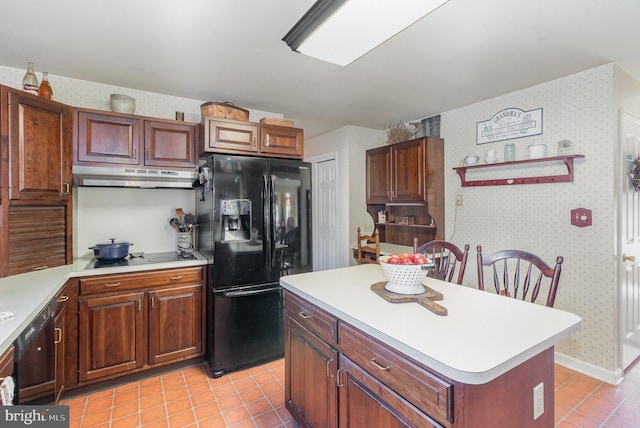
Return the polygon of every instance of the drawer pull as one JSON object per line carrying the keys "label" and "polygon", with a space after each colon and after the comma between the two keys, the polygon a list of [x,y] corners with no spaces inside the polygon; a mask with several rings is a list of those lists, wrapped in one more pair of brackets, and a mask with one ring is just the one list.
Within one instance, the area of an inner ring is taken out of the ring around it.
{"label": "drawer pull", "polygon": [[375,357],[370,360],[373,365],[377,368],[383,371],[389,371],[391,367],[387,366],[386,367],[379,364],[375,359]]}
{"label": "drawer pull", "polygon": [[344,382],[342,385],[340,381],[341,375],[341,374],[344,370],[342,367],[337,370],[336,381],[337,387],[340,388],[344,387]]}
{"label": "drawer pull", "polygon": [[60,328],[54,328],[55,337],[54,342],[56,344],[62,342],[62,329]]}
{"label": "drawer pull", "polygon": [[173,276],[169,279],[174,280],[179,280],[183,278],[183,275],[176,275],[178,276]]}
{"label": "drawer pull", "polygon": [[301,311],[300,313],[299,311],[299,316],[303,318],[304,319],[308,319],[312,317],[312,315],[310,314],[308,314],[303,311]]}
{"label": "drawer pull", "polygon": [[57,303],[61,303],[65,302],[69,300],[69,296],[65,295],[61,295],[56,301]]}
{"label": "drawer pull", "polygon": [[105,287],[116,287],[120,285],[121,283],[119,282],[117,283],[109,283],[105,284]]}
{"label": "drawer pull", "polygon": [[48,266],[47,265],[43,265],[45,266],[41,266],[35,267],[31,270],[36,271],[43,270],[48,268]]}

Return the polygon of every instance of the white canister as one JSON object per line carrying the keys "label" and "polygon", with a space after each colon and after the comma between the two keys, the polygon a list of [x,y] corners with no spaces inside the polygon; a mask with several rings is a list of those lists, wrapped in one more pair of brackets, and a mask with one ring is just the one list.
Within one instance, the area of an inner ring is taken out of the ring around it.
{"label": "white canister", "polygon": [[545,144],[539,143],[535,143],[533,144],[528,146],[528,155],[529,159],[536,159],[545,158],[546,156],[546,152],[547,148]]}

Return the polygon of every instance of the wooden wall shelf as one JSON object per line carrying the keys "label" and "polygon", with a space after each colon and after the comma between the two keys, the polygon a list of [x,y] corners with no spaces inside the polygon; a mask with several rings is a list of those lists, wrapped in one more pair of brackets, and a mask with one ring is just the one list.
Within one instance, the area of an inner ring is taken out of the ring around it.
{"label": "wooden wall shelf", "polygon": [[[574,155],[567,155],[535,159],[531,159],[490,164],[481,164],[469,166],[462,166],[453,168],[461,178],[462,187],[492,186],[501,185],[532,184],[573,182],[573,160],[576,158],[584,158],[584,155],[576,154]],[[552,162],[557,161],[563,162],[567,169],[567,173],[558,175],[521,177],[493,179],[471,180],[466,180],[466,174],[468,170],[473,170],[491,168],[529,164],[535,164]]]}

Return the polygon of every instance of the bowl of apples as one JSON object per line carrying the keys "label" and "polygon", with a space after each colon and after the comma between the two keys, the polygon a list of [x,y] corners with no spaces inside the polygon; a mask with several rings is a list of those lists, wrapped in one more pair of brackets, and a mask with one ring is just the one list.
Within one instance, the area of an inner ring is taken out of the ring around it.
{"label": "bowl of apples", "polygon": [[379,262],[386,276],[388,281],[385,287],[386,290],[394,293],[411,295],[424,293],[425,289],[422,283],[423,278],[427,275],[428,271],[435,268],[435,264],[423,254],[419,253],[415,254],[405,253],[400,254],[392,254],[380,257]]}

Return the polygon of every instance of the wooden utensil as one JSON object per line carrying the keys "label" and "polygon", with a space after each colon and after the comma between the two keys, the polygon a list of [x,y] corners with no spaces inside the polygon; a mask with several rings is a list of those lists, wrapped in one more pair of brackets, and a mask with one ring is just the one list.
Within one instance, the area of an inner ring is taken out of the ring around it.
{"label": "wooden utensil", "polygon": [[371,285],[370,289],[386,300],[392,303],[397,303],[416,302],[437,315],[445,316],[448,314],[448,310],[444,307],[434,302],[435,301],[443,299],[443,295],[427,286],[425,286],[425,293],[413,295],[408,295],[391,292],[385,289],[386,282],[378,282]]}

